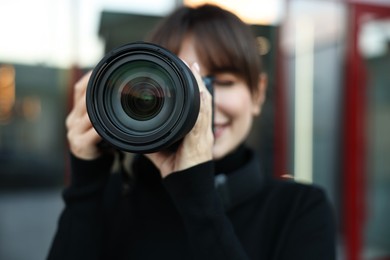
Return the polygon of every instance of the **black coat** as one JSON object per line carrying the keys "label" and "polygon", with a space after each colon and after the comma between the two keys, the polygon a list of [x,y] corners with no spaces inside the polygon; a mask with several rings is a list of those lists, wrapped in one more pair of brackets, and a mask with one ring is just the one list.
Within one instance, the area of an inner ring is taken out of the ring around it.
{"label": "black coat", "polygon": [[[225,259],[249,259],[328,260],[335,259],[335,230],[331,208],[322,189],[311,185],[305,185],[287,181],[276,180],[260,171],[259,160],[253,152],[242,147],[219,163],[207,162],[183,171],[174,173],[162,180],[157,170],[145,157],[139,156],[135,161],[133,168],[134,176],[126,186],[122,174],[108,174],[113,158],[104,157],[94,161],[82,161],[72,157],[73,176],[71,184],[63,193],[66,206],[60,218],[57,232],[48,256],[48,260],[107,259]],[[224,173],[228,178],[218,178],[218,183],[225,182],[216,189],[214,172]]]}

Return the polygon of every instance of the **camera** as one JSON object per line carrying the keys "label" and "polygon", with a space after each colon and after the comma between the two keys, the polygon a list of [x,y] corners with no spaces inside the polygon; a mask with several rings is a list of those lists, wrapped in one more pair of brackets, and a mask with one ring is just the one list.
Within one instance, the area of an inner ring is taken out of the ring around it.
{"label": "camera", "polygon": [[151,43],[143,42],[137,42],[124,45],[113,50],[104,56],[94,69],[88,83],[86,97],[87,112],[94,128],[104,141],[116,148],[127,152],[138,153],[148,153],[172,148],[193,128],[199,113],[200,99],[198,86],[196,80],[188,66],[174,54],[162,47]]}

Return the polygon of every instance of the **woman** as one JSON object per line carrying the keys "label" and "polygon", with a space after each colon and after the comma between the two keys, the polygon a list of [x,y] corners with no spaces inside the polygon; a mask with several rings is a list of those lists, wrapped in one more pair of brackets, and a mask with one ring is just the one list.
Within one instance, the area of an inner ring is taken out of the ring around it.
{"label": "woman", "polygon": [[[181,7],[165,19],[152,34],[149,40],[172,51],[188,64],[196,78],[201,92],[201,107],[197,122],[180,144],[176,152],[163,151],[151,154],[136,156],[132,164],[132,178],[128,181],[120,174],[109,174],[115,157],[101,149],[97,144],[102,140],[92,127],[86,112],[85,93],[89,75],[84,76],[76,85],[73,109],[67,119],[68,138],[72,157],[72,183],[64,192],[66,207],[60,218],[58,230],[49,254],[49,259],[288,259],[335,259],[334,228],[330,207],[322,190],[316,187],[271,179],[271,174],[261,172],[257,155],[243,144],[252,126],[253,117],[259,115],[265,98],[265,79],[262,75],[255,42],[249,28],[233,14],[214,6],[206,5],[196,8]],[[209,94],[202,81],[202,76],[213,76],[214,98]],[[126,181],[131,187],[123,188]]]}

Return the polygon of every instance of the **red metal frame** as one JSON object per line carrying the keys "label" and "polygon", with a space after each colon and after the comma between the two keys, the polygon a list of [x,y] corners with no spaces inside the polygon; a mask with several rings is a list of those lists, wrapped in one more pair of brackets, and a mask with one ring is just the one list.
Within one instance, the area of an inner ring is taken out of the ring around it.
{"label": "red metal frame", "polygon": [[356,3],[351,2],[348,6],[350,22],[348,32],[349,32],[347,45],[346,66],[346,73],[344,95],[343,148],[343,174],[343,229],[346,251],[346,259],[350,260],[361,259],[363,244],[363,237],[365,206],[365,181],[367,173],[366,171],[366,113],[367,109],[366,98],[367,89],[366,70],[358,45],[359,34],[365,18],[369,14],[376,18],[390,17],[390,7],[386,7],[377,5]]}
{"label": "red metal frame", "polygon": [[274,106],[275,124],[274,154],[274,170],[276,177],[280,177],[285,174],[288,174],[287,169],[287,112],[286,103],[287,105],[286,97],[284,79],[285,72],[283,59],[284,61],[283,53],[282,49],[280,45],[281,33],[281,28],[278,28],[276,43],[277,43],[276,61],[275,82],[275,96],[274,94],[275,102]]}

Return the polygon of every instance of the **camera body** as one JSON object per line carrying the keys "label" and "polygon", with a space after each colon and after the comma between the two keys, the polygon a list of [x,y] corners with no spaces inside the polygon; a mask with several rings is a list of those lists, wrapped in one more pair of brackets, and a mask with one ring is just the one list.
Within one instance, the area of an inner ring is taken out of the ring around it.
{"label": "camera body", "polygon": [[198,117],[200,104],[199,90],[196,80],[188,66],[174,54],[162,47],[151,43],[141,42],[137,42],[124,45],[109,52],[95,67],[88,83],[86,99],[87,111],[93,126],[103,140],[116,148],[127,152],[138,153],[148,153],[171,148],[183,138],[193,127]]}

